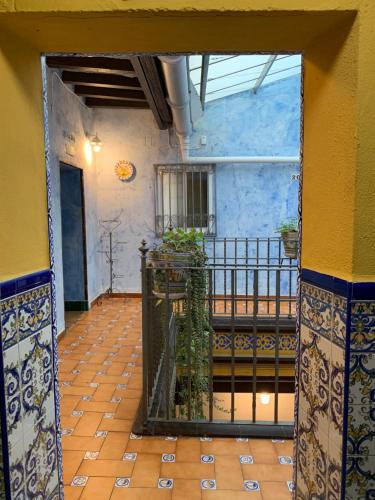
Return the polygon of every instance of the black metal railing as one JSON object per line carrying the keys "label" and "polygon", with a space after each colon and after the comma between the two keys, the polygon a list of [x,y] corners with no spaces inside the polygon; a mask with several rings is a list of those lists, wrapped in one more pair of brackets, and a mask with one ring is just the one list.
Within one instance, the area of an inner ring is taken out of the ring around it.
{"label": "black metal railing", "polygon": [[[205,241],[205,249],[210,258],[204,268],[190,267],[178,268],[178,277],[185,291],[176,295],[172,284],[177,272],[172,268],[156,269],[148,264],[146,244],[140,248],[142,255],[143,385],[143,397],[134,431],[145,433],[160,433],[198,435],[219,435],[292,437],[294,376],[295,322],[295,294],[297,271],[295,263],[278,255],[279,242],[275,240],[266,241],[266,258],[260,254],[262,239],[255,239],[255,255],[252,247],[254,240],[233,238],[216,241]],[[286,397],[290,396],[288,416],[282,415],[280,409],[285,413]],[[275,241],[276,257],[271,251]],[[229,248],[232,243],[236,253]],[[160,280],[164,284],[161,293]]]}

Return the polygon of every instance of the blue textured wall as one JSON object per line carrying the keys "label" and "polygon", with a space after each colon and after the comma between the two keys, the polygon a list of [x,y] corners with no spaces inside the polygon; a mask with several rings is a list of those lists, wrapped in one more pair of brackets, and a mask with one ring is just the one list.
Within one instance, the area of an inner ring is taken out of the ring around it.
{"label": "blue textured wall", "polygon": [[[192,156],[248,156],[253,155],[298,156],[300,149],[300,76],[293,76],[260,88],[255,95],[250,91],[237,94],[207,103],[203,117],[195,125]],[[246,236],[250,237],[267,236],[275,236],[274,231],[283,220],[297,216],[298,198],[298,182],[290,177],[299,172],[299,165],[266,164],[223,164],[217,166],[216,183],[217,205],[217,236]],[[201,135],[207,136],[207,147],[198,147]]]}
{"label": "blue textured wall", "polygon": [[84,255],[85,249],[84,245],[83,218],[83,204],[81,186],[81,170],[64,164],[61,167],[61,199],[62,221],[62,242],[63,264],[64,292],[64,301],[80,301],[87,300],[85,289],[85,266]]}

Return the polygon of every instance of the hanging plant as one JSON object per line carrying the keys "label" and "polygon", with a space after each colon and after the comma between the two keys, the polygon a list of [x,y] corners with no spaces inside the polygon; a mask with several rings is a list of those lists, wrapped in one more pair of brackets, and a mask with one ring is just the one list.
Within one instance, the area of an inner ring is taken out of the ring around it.
{"label": "hanging plant", "polygon": [[296,219],[292,219],[287,222],[282,223],[276,230],[281,236],[283,243],[284,249],[284,253],[285,257],[295,259],[297,258],[298,248],[298,224]]}

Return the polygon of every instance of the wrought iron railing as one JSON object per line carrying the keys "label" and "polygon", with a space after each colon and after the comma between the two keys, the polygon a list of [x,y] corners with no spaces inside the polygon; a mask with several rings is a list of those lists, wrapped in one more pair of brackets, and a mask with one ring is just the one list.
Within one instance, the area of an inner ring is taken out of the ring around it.
{"label": "wrought iron railing", "polygon": [[[184,276],[186,285],[183,293],[176,297],[170,285],[176,270],[172,268],[157,269],[158,277],[165,284],[163,294],[155,291],[156,270],[148,264],[146,244],[141,247],[142,259],[143,378],[143,397],[134,428],[134,432],[200,435],[222,435],[284,437],[292,437],[294,374],[295,334],[295,293],[297,269],[295,263],[278,255],[279,243],[275,238],[276,257],[271,251],[274,240],[265,243],[269,259],[261,260],[261,239],[254,257],[251,246],[254,241],[233,238],[214,242],[205,241],[205,249],[210,259],[204,268],[186,267],[177,269]],[[192,285],[196,273],[203,273],[205,286],[203,300],[204,330],[197,330],[197,321],[194,303],[196,299]],[[281,415],[284,395],[290,395],[290,418]],[[237,253],[228,252],[231,243],[237,247]],[[262,406],[260,398],[269,398],[268,404]],[[223,253],[218,249],[222,244]]]}

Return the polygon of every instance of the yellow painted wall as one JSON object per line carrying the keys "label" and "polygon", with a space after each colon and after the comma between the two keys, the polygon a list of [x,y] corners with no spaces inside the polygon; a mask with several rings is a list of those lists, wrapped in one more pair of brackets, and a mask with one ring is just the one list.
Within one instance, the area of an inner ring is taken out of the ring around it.
{"label": "yellow painted wall", "polygon": [[[349,279],[373,279],[375,275],[375,231],[369,208],[374,211],[374,195],[369,188],[374,169],[372,160],[375,131],[369,110],[374,107],[373,88],[375,57],[373,34],[375,3],[371,0],[243,0],[232,1],[140,0],[57,0],[46,2],[42,0],[0,0],[0,24],[41,51],[143,51],[147,52],[170,51],[274,51],[289,50],[304,51],[306,60],[305,89],[305,116],[303,218],[304,216],[302,262],[304,267]],[[13,120],[15,130],[25,130],[25,123],[29,124],[33,116],[33,131],[35,146],[31,155],[25,155],[29,145],[26,136],[13,135],[12,149],[0,136],[1,146],[10,160],[14,143],[20,147],[15,157],[23,161],[23,180],[25,184],[34,183],[32,210],[35,235],[31,252],[20,258],[26,247],[20,235],[25,225],[19,213],[13,225],[16,241],[2,259],[0,279],[7,274],[15,275],[34,270],[46,264],[46,222],[43,169],[39,164],[43,154],[40,108],[40,74],[36,59],[37,53],[20,42],[14,45],[10,36],[3,37],[0,45],[15,53],[8,63],[1,62],[6,79],[0,82],[3,93],[11,92],[14,103],[0,118]],[[26,71],[33,85],[26,90],[22,85],[12,86],[12,79]],[[20,200],[25,196],[22,184],[14,182],[15,192],[8,191],[5,203],[13,196]],[[8,179],[16,179],[17,174],[6,165]],[[5,219],[9,217],[16,202],[10,202]],[[5,221],[5,228],[9,230],[9,222]]]}
{"label": "yellow painted wall", "polygon": [[0,118],[1,122],[0,133],[0,281],[50,267],[49,266],[46,205],[46,192],[41,85],[39,52],[15,37],[0,31],[0,85],[2,97],[0,101]]}

